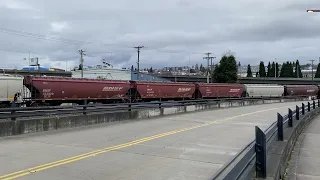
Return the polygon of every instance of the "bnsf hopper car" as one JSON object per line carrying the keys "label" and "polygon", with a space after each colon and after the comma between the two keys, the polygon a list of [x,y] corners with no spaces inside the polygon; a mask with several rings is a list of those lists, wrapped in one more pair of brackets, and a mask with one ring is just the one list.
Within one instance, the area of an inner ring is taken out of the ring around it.
{"label": "bnsf hopper car", "polygon": [[128,81],[112,81],[92,79],[80,79],[68,78],[46,77],[42,77],[26,76],[23,83],[30,90],[32,103],[31,106],[46,105],[60,105],[63,103],[73,103],[82,104],[86,99],[88,102],[95,102],[108,103],[120,101],[126,101],[131,88],[131,83]]}
{"label": "bnsf hopper car", "polygon": [[285,96],[309,96],[313,97],[313,98],[318,96],[319,88],[318,86],[312,85],[286,85],[284,88],[284,92]]}
{"label": "bnsf hopper car", "polygon": [[245,85],[246,91],[246,96],[249,97],[279,97],[284,96],[284,86],[278,85],[269,85],[251,84],[247,84]]}
{"label": "bnsf hopper car", "polygon": [[231,97],[229,98],[236,97],[242,97],[245,95],[244,90],[245,90],[244,85],[238,84],[234,84],[214,83],[196,83],[196,87],[195,96],[197,99],[200,98],[205,98],[203,99],[210,98],[226,98]]}
{"label": "bnsf hopper car", "polygon": [[135,95],[134,99],[142,101],[163,100],[183,100],[192,99],[195,91],[195,85],[192,83],[177,83],[171,82],[167,83],[163,82],[138,82],[132,81],[134,87],[136,91],[135,93],[132,93],[132,95]]}
{"label": "bnsf hopper car", "polygon": [[[125,102],[147,101],[162,100],[160,101],[175,100],[200,99],[238,97],[270,97],[293,96],[317,96],[319,91],[318,86],[297,86],[289,85],[285,86],[275,85],[250,85],[218,83],[197,83],[155,82],[125,81],[92,79],[70,78],[46,77],[26,76],[23,81],[23,84],[31,94],[30,98],[26,100],[27,105],[35,106],[42,105],[60,105],[63,103],[72,103],[83,104],[85,100],[89,103],[92,102],[106,103]],[[10,83],[13,88],[15,83]],[[13,96],[16,90],[13,90]]]}

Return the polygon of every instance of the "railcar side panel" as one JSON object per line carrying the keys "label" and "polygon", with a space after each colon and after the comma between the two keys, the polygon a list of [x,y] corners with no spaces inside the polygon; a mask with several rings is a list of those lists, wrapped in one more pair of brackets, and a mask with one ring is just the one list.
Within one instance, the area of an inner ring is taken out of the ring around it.
{"label": "railcar side panel", "polygon": [[285,94],[288,96],[317,96],[319,90],[317,86],[313,85],[286,85],[285,88]]}
{"label": "railcar side panel", "polygon": [[21,93],[22,98],[27,98],[30,93],[26,92],[25,94],[24,92],[23,77],[8,76],[4,75],[5,76],[0,76],[0,104],[2,104],[7,106],[11,105],[10,104],[14,99],[15,94],[19,92]]}
{"label": "railcar side panel", "polygon": [[127,93],[131,86],[130,81],[113,81],[107,80],[89,79],[67,78],[33,77],[26,77],[24,82],[29,89],[33,92],[33,99],[39,100],[67,100],[96,99],[127,99],[128,97]]}
{"label": "railcar side panel", "polygon": [[215,83],[209,83],[211,84],[205,83],[197,83],[197,87],[198,87],[200,93],[200,97],[205,98],[217,98],[222,97],[220,98],[233,97],[243,97],[244,92],[245,88],[244,85],[238,84],[233,84]]}
{"label": "railcar side panel", "polygon": [[246,89],[246,92],[248,97],[280,97],[284,95],[284,86],[278,85],[265,85],[251,84],[247,84],[245,85]]}
{"label": "railcar side panel", "polygon": [[183,98],[191,99],[195,91],[195,85],[192,83],[172,83],[152,82],[134,82],[136,83],[136,87],[139,94],[142,99],[172,99],[179,98],[185,99]]}

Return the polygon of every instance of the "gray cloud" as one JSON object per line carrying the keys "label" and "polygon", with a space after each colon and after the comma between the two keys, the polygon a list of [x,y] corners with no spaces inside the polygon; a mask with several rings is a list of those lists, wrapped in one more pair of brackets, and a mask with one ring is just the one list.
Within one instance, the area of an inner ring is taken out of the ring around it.
{"label": "gray cloud", "polygon": [[[140,0],[133,1],[127,0],[97,0],[90,2],[70,0],[66,1],[59,0],[53,1],[31,0],[1,0],[0,5],[0,27],[9,29],[0,29],[0,46],[2,57],[2,66],[15,66],[19,67],[29,64],[23,58],[28,56],[29,48],[32,56],[41,57],[41,64],[48,66],[57,66],[64,69],[67,61],[68,68],[75,66],[79,60],[78,49],[86,50],[85,64],[92,65],[99,63],[103,57],[112,62],[117,67],[129,67],[136,64],[137,54],[133,46],[142,45],[148,47],[141,51],[141,67],[152,67],[173,66],[206,63],[202,58],[205,52],[209,51],[219,58],[225,51],[230,49],[236,53],[238,60],[245,64],[249,63],[256,64],[261,60],[269,61],[275,58],[279,61],[293,60],[299,58],[302,62],[319,57],[317,48],[319,43],[320,13],[306,13],[306,9],[320,8],[320,2],[316,0],[267,1],[239,0],[231,2],[225,1],[200,0],[196,1],[186,0],[174,0],[150,1]],[[18,52],[6,51],[2,49],[13,50]],[[43,38],[50,38],[44,41]]]}

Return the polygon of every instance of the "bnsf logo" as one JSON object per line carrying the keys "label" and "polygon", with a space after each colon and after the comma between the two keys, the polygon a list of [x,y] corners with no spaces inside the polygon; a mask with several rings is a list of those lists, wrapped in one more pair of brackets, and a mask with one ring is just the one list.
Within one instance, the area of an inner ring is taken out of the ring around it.
{"label": "bnsf logo", "polygon": [[105,87],[101,90],[104,91],[120,91],[124,88],[122,87]]}
{"label": "bnsf logo", "polygon": [[241,90],[239,89],[230,89],[229,93],[230,92],[239,92]]}
{"label": "bnsf logo", "polygon": [[180,88],[179,87],[178,92],[186,92],[191,91],[191,88]]}

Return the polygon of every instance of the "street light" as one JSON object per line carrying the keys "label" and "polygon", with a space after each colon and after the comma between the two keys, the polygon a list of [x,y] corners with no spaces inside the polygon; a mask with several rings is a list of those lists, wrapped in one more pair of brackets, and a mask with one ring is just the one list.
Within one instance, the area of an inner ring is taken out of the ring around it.
{"label": "street light", "polygon": [[311,13],[316,12],[320,12],[320,10],[307,10],[307,12]]}

